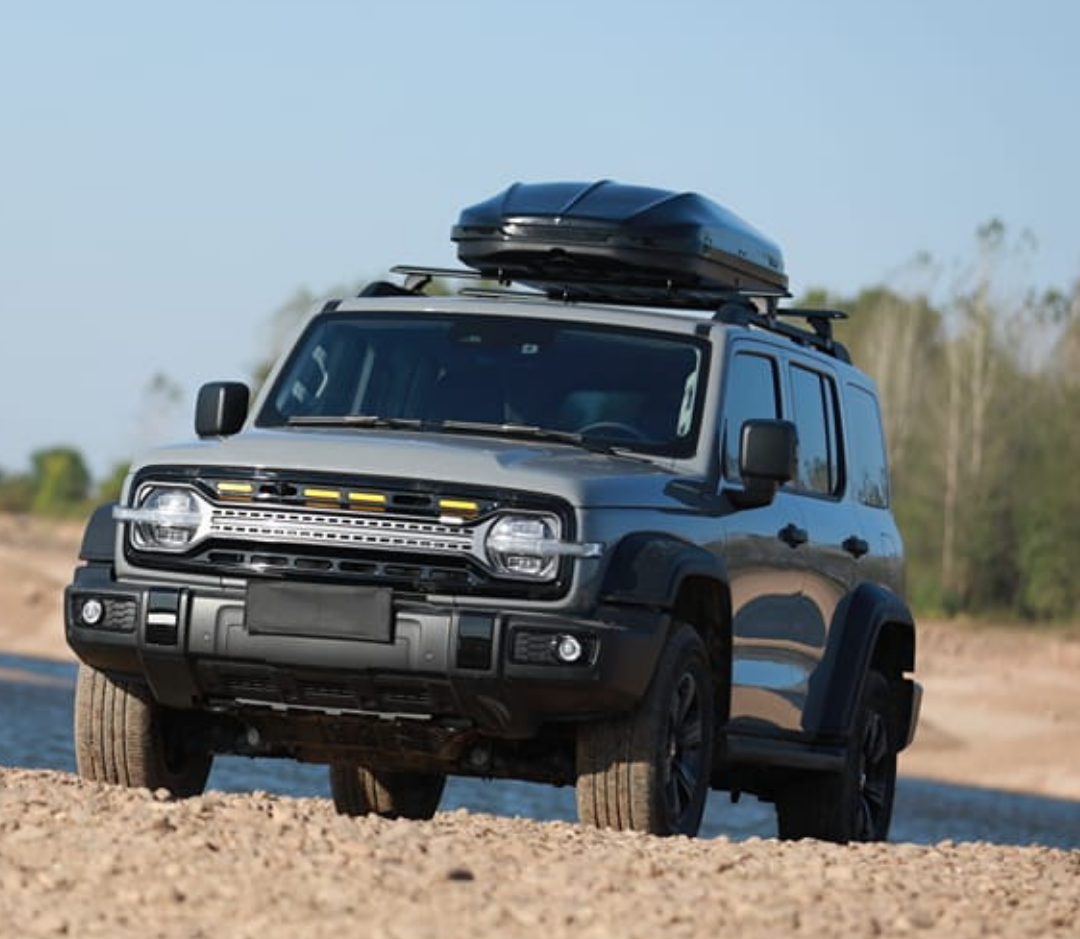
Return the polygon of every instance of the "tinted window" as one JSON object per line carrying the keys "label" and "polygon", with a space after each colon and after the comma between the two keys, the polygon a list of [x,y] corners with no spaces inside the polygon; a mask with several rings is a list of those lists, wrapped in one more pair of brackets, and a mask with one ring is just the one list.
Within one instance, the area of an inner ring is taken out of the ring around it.
{"label": "tinted window", "polygon": [[577,434],[629,449],[679,456],[693,450],[701,408],[699,391],[705,387],[706,347],[699,340],[645,331],[520,318],[400,312],[389,314],[339,313],[316,318],[291,354],[257,422],[264,426],[361,417],[420,422],[426,431],[468,431],[453,424],[520,425]]}
{"label": "tinted window", "polygon": [[727,479],[739,480],[739,444],[741,427],[747,419],[774,419],[779,417],[776,363],[771,359],[761,355],[745,353],[737,353],[732,360],[729,369],[725,399],[722,439],[724,470]]}
{"label": "tinted window", "polygon": [[836,395],[834,383],[826,376],[794,365],[791,370],[793,419],[798,431],[798,461],[797,474],[793,484],[802,490],[825,495],[837,494],[840,486],[839,452],[836,416]]}
{"label": "tinted window", "polygon": [[848,386],[847,431],[851,453],[849,461],[852,486],[857,500],[866,505],[883,508],[889,505],[889,483],[884,439],[877,402],[867,391],[853,386]]}

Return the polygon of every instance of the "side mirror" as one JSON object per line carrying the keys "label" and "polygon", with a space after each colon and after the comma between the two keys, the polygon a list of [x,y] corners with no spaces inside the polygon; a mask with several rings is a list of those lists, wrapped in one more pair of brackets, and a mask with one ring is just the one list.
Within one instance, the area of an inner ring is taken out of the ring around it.
{"label": "side mirror", "polygon": [[214,382],[203,385],[198,393],[195,416],[195,431],[200,438],[210,437],[229,436],[239,431],[247,417],[250,395],[247,385],[237,382]]}
{"label": "side mirror", "polygon": [[773,501],[778,487],[794,478],[797,468],[797,431],[793,422],[778,420],[754,419],[745,422],[741,428],[739,460],[743,489],[730,491],[729,496],[738,507],[757,507],[767,505]]}

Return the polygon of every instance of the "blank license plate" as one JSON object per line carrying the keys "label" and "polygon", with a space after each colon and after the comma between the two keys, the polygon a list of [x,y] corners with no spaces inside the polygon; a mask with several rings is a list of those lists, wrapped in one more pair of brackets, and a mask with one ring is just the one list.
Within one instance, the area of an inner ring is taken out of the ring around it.
{"label": "blank license plate", "polygon": [[254,583],[249,585],[247,595],[246,623],[249,633],[258,634],[347,639],[388,643],[392,641],[392,622],[391,591],[387,589],[330,585],[319,586],[282,583]]}

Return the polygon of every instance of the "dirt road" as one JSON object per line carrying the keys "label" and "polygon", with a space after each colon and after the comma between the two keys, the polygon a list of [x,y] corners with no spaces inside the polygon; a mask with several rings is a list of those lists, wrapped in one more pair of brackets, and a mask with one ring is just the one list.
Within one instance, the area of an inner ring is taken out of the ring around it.
{"label": "dirt road", "polygon": [[564,823],[544,823],[451,812],[425,823],[339,818],[326,801],[214,794],[178,803],[158,801],[147,791],[124,791],[86,784],[62,774],[0,769],[0,934],[5,936],[154,937],[232,936],[259,939],[354,935],[374,937],[527,937],[741,937],[810,936],[1075,937],[1080,919],[1080,851],[976,845],[881,845],[841,847],[811,842],[664,839],[590,830]]}

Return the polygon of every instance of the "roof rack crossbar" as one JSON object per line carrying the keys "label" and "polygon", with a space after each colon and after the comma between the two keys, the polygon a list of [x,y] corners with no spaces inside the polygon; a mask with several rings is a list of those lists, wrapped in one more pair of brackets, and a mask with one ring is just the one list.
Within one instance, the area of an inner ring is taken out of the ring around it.
{"label": "roof rack crossbar", "polygon": [[480,280],[485,278],[479,271],[468,269],[459,269],[414,265],[396,265],[390,269],[390,273],[407,277],[422,277],[433,278],[437,277],[449,279],[464,280]]}
{"label": "roof rack crossbar", "polygon": [[[843,311],[791,308],[778,308],[773,305],[768,313],[761,313],[747,302],[735,302],[722,305],[714,316],[715,320],[729,324],[758,327],[790,339],[798,343],[816,348],[845,362],[850,362],[850,356],[845,347],[834,339],[832,325],[834,321],[848,318]],[[806,330],[782,321],[780,317],[804,319],[811,328]]]}

